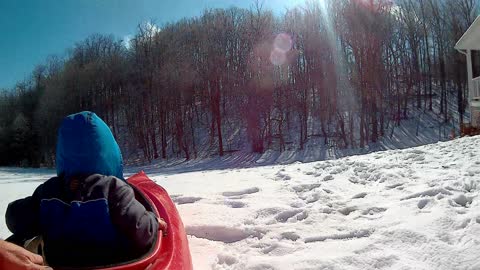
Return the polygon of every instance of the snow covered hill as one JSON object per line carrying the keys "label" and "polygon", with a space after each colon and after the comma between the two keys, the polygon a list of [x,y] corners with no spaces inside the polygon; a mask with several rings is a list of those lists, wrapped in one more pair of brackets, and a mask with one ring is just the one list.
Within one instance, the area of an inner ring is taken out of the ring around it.
{"label": "snow covered hill", "polygon": [[[249,168],[202,171],[183,173],[162,172],[161,168],[148,167],[147,173],[168,190],[177,204],[188,233],[195,269],[249,269],[253,270],[322,269],[466,269],[480,269],[480,136],[402,150],[393,150],[329,161]],[[9,201],[31,194],[35,187],[55,172],[46,170],[0,169],[0,213],[2,217]],[[0,236],[5,238],[8,234],[3,217],[0,221]]]}

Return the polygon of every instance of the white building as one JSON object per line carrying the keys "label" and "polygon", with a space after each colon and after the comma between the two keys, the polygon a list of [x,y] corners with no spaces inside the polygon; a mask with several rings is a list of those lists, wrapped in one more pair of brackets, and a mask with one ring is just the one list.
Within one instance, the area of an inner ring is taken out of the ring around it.
{"label": "white building", "polygon": [[476,128],[480,127],[480,15],[468,29],[456,44],[455,49],[467,56],[468,87],[468,98],[471,114],[471,125]]}

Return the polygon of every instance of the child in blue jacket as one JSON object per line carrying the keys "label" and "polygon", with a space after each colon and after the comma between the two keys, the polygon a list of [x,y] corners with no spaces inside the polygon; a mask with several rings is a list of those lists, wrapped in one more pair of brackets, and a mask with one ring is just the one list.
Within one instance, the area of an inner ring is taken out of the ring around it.
{"label": "child in blue jacket", "polygon": [[85,267],[99,265],[106,265],[139,257],[150,249],[154,243],[160,226],[166,226],[152,212],[148,211],[135,197],[133,188],[123,179],[123,164],[120,149],[107,125],[94,113],[86,111],[68,116],[64,119],[59,130],[56,154],[56,163],[57,175],[39,186],[31,196],[9,203],[6,214],[7,226],[17,239],[29,239],[38,235],[43,237],[45,255],[49,266],[75,266]]}

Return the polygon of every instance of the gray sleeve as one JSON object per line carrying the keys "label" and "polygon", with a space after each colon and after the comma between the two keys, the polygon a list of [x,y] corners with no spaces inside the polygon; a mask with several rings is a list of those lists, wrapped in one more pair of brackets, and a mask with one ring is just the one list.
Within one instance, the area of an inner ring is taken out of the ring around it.
{"label": "gray sleeve", "polygon": [[15,236],[17,238],[24,240],[32,238],[36,236],[40,233],[40,203],[41,197],[43,192],[44,184],[41,184],[35,191],[33,195],[28,197],[11,202],[8,206],[6,211],[5,218],[6,224],[8,228]]}
{"label": "gray sleeve", "polygon": [[135,249],[145,251],[149,249],[154,242],[158,232],[159,226],[158,221],[154,213],[147,211],[143,205],[135,198],[133,189],[126,183],[118,179],[114,179],[109,191],[109,197],[110,213],[112,221],[116,228],[129,239],[134,246]]}
{"label": "gray sleeve", "polygon": [[55,197],[61,194],[61,190],[63,181],[57,177],[53,177],[37,187],[32,196],[31,196],[11,202],[8,206],[6,211],[5,218],[6,224],[9,230],[13,233],[15,238],[26,240],[37,236],[41,233],[40,226],[40,204],[42,199],[46,198]]}

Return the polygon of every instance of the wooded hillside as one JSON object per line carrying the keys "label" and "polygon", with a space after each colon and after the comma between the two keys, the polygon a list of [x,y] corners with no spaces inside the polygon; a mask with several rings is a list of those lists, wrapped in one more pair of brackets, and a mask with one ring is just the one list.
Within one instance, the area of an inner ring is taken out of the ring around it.
{"label": "wooded hillside", "polygon": [[438,117],[447,123],[452,119],[448,101],[456,99],[458,113],[463,120],[466,104],[466,86],[465,57],[454,50],[454,44],[477,16],[478,0],[326,0],[310,1],[279,16],[257,4],[249,10],[235,8],[206,10],[201,17],[185,19],[175,23],[157,26],[152,22],[140,24],[134,37],[127,42],[112,36],[95,34],[76,44],[63,57],[51,57],[33,70],[30,78],[0,93],[0,165],[50,165],[54,163],[56,132],[61,119],[68,114],[84,110],[94,111],[108,123],[123,147],[139,148],[145,161],[175,157],[196,158],[202,139],[208,136],[208,142],[219,156],[242,146],[231,142],[245,138],[251,151],[261,153],[269,149],[283,151],[287,142],[296,141],[301,150],[312,136],[324,138],[324,143],[333,142],[339,148],[361,148],[383,136],[387,125],[401,125],[412,109],[433,110],[432,99],[436,94],[440,100]]}

